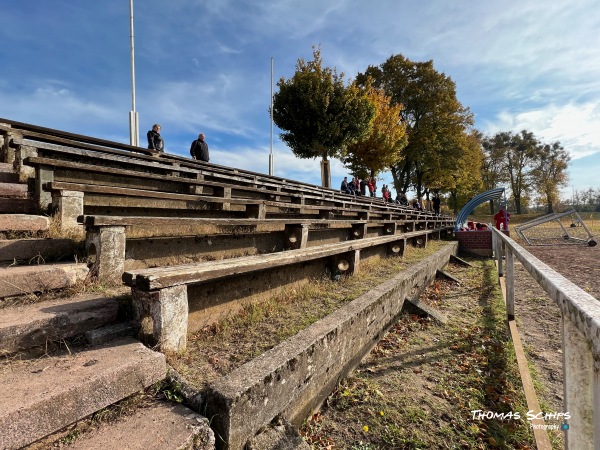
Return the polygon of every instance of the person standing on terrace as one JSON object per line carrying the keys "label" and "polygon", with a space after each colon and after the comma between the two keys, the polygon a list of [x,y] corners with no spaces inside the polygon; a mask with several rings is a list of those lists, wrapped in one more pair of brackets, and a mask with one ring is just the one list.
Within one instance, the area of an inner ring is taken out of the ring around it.
{"label": "person standing on terrace", "polygon": [[147,134],[148,144],[148,148],[155,150],[162,153],[164,150],[164,142],[160,134],[161,128],[161,124],[154,124],[151,129]]}
{"label": "person standing on terrace", "polygon": [[190,154],[194,160],[200,160],[205,162],[209,162],[209,151],[207,143],[205,141],[205,135],[202,133],[200,133],[197,139],[192,142],[190,150]]}

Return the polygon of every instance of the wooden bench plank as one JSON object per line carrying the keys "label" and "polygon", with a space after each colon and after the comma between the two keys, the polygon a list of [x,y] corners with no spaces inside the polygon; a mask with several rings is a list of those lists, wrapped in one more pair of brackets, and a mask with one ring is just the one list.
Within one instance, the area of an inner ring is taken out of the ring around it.
{"label": "wooden bench plank", "polygon": [[123,281],[130,286],[149,291],[168,287],[198,283],[203,281],[288,265],[370,247],[413,237],[423,236],[430,233],[430,229],[425,231],[369,238],[324,245],[303,249],[291,250],[270,254],[227,259],[223,260],[188,264],[184,265],[146,269],[139,271],[128,271],[123,274]]}
{"label": "wooden bench plank", "polygon": [[[175,227],[180,226],[186,226],[204,224],[226,226],[255,226],[261,224],[302,224],[311,225],[317,228],[327,225],[347,225],[350,223],[367,223],[366,220],[349,221],[345,220],[309,219],[301,219],[297,220],[289,219],[258,219],[236,218],[199,218],[177,217],[157,217],[133,216],[83,215],[78,217],[78,222],[86,226],[171,226]],[[368,224],[375,226],[385,223],[375,221]]]}

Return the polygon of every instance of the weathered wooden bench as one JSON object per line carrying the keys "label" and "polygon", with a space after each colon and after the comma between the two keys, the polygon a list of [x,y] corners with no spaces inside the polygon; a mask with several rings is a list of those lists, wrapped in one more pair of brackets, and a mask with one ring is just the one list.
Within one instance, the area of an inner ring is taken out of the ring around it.
{"label": "weathered wooden bench", "polygon": [[285,266],[292,266],[309,261],[326,258],[331,258],[333,269],[341,272],[352,273],[358,270],[361,250],[378,246],[387,246],[391,254],[402,255],[407,241],[412,241],[414,245],[425,247],[427,240],[427,236],[433,234],[435,230],[427,230],[408,233],[373,237],[269,254],[234,258],[217,261],[203,262],[176,266],[151,268],[123,273],[123,282],[131,287],[136,322],[142,327],[141,334],[147,336],[164,351],[180,351],[185,349],[187,344],[188,318],[188,287],[201,283],[254,272],[269,270]]}
{"label": "weathered wooden bench", "polygon": [[[86,230],[86,245],[87,253],[94,261],[93,274],[102,282],[114,282],[125,269],[125,261],[138,253],[146,254],[145,259],[152,251],[154,242],[159,246],[162,257],[173,256],[167,249],[185,246],[178,252],[188,254],[197,254],[199,250],[220,255],[227,254],[235,254],[239,249],[247,251],[249,245],[255,252],[279,250],[302,249],[322,241],[358,239],[376,235],[392,235],[398,232],[422,231],[428,228],[412,221],[359,220],[295,219],[199,218],[179,217],[93,216],[78,216],[78,223],[84,225]],[[134,228],[152,229],[152,235],[132,240],[135,245],[133,250],[127,253],[128,230]],[[439,221],[436,228],[451,227],[452,223]],[[182,239],[192,232],[194,239],[186,244]],[[203,236],[213,236],[209,245],[204,245]],[[315,241],[309,242],[309,232],[315,233]],[[217,243],[214,237],[219,235],[230,237],[221,239]],[[143,247],[147,250],[135,251]]]}
{"label": "weathered wooden bench", "polygon": [[[155,171],[166,170],[168,175],[178,167],[184,176],[194,178],[200,178],[209,183],[214,182],[279,192],[279,195],[292,195],[295,203],[299,193],[303,195],[304,202],[322,202],[311,204],[325,205],[324,200],[352,203],[352,207],[365,208],[393,208],[404,211],[408,214],[416,214],[412,209],[393,204],[382,204],[381,199],[366,197],[354,197],[336,190],[319,187],[311,184],[224,166],[192,160],[186,157],[166,153],[160,154],[154,151],[116,142],[95,138],[3,119],[0,122],[10,124],[9,128],[0,124],[0,133],[9,137],[11,146],[17,148],[24,146],[39,152],[30,154],[25,151],[25,156],[57,156],[66,157],[78,155],[76,161],[80,162],[81,158],[100,158],[103,163],[134,164],[141,162],[144,170]],[[426,217],[432,213],[426,212],[418,212],[419,216]],[[195,193],[200,193],[201,186],[195,186]],[[280,200],[275,197],[270,200]]]}

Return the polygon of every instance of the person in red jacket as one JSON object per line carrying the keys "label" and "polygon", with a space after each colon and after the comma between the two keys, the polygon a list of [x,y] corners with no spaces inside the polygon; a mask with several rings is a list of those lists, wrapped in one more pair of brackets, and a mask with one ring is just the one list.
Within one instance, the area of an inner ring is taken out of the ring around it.
{"label": "person in red jacket", "polygon": [[510,217],[510,213],[509,212],[504,210],[504,208],[501,208],[498,213],[497,212],[494,216],[495,227],[498,229],[508,229],[508,222]]}

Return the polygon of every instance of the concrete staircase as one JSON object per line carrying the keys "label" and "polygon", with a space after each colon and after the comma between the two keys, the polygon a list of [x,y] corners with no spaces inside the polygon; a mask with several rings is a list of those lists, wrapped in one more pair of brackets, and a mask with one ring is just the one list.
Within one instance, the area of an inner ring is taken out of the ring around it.
{"label": "concrete staircase", "polygon": [[[70,239],[39,238],[39,234],[49,230],[50,218],[35,214],[37,209],[28,192],[27,185],[22,183],[10,164],[0,163],[0,235],[6,239],[0,239],[0,400],[0,449],[36,448],[54,448],[54,433],[165,379],[167,372],[165,356],[149,349],[131,337],[136,330],[127,322],[120,322],[120,302],[116,297],[90,294],[81,294],[19,306],[5,306],[8,299],[17,300],[25,296],[35,301],[37,294],[71,287],[86,279],[89,270],[86,264],[74,262],[79,249],[77,243]],[[103,423],[68,446],[77,449],[214,449],[214,436],[206,419],[179,404],[148,400],[149,405],[115,423]]]}
{"label": "concrete staircase", "polygon": [[[0,413],[0,449],[36,448],[54,448],[54,438],[48,436],[102,409],[165,379],[167,372],[165,356],[149,349],[130,336],[115,337],[115,329],[117,334],[132,334],[134,329],[126,323],[118,323],[119,305],[115,298],[90,295],[83,295],[73,298],[47,301],[27,306],[6,307],[0,310],[0,356],[0,395],[2,406]],[[84,449],[214,449],[214,437],[207,420],[182,405],[151,400],[149,405],[114,423],[101,424],[75,441],[71,448]],[[109,343],[97,345],[66,344],[65,339],[109,329]],[[40,346],[47,348],[47,341],[59,341],[63,343],[60,350],[50,353],[46,350],[36,351],[31,347]]]}
{"label": "concrete staircase", "polygon": [[164,355],[150,350],[132,338],[126,338],[104,346],[36,359],[9,362],[0,375],[0,395],[3,400],[3,407],[0,413],[0,448],[7,449],[20,448],[137,392],[163,379],[167,370]]}

